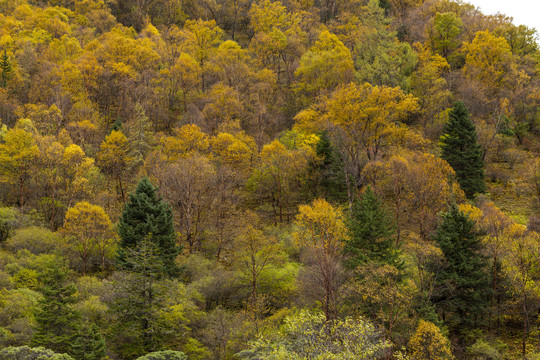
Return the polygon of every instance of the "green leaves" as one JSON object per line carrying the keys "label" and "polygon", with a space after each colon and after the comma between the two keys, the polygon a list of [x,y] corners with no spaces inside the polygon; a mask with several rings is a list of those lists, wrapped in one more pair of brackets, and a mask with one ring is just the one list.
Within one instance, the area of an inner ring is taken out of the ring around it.
{"label": "green leaves", "polygon": [[457,180],[468,198],[471,199],[477,194],[486,192],[486,187],[484,181],[484,172],[481,146],[477,143],[476,129],[468,114],[466,107],[462,102],[457,102],[450,113],[450,120],[444,127],[440,141],[441,153],[441,157],[449,163],[456,173]]}
{"label": "green leaves", "polygon": [[437,229],[435,239],[443,254],[446,262],[443,269],[436,274],[436,281],[439,292],[433,300],[443,310],[453,312],[453,318],[448,320],[455,331],[461,332],[475,325],[476,317],[483,314],[487,305],[489,290],[488,276],[486,271],[488,264],[487,258],[481,254],[483,247],[480,237],[475,227],[475,223],[471,220],[454,205],[443,216],[442,222]]}
{"label": "green leaves", "polygon": [[42,290],[43,298],[39,303],[39,309],[36,315],[37,328],[31,343],[36,346],[43,346],[61,353],[69,353],[73,342],[77,337],[77,330],[79,315],[71,306],[76,300],[75,295],[76,289],[72,283],[68,283],[68,270],[60,265],[56,264],[51,264],[50,268],[44,273],[41,280],[43,284]]}
{"label": "green leaves", "polygon": [[172,210],[169,205],[163,202],[156,192],[157,189],[153,187],[148,178],[143,178],[139,183],[135,192],[129,196],[129,200],[125,205],[118,227],[118,233],[120,237],[120,241],[118,253],[118,264],[122,267],[132,268],[132,266],[126,262],[126,252],[130,249],[136,249],[144,238],[156,245],[155,246],[163,265],[163,272],[169,276],[174,276],[178,271],[175,260],[179,250],[176,244],[176,237],[173,222]]}
{"label": "green leaves", "polygon": [[279,333],[264,337],[251,343],[249,348],[237,354],[243,359],[256,360],[268,359],[277,360],[306,360],[310,359],[317,360],[329,359],[352,360],[370,360],[381,359],[391,345],[388,341],[383,340],[373,325],[362,319],[354,319],[349,317],[329,322],[325,320],[324,315],[319,313],[311,313],[307,311],[302,311],[286,318],[284,325]]}
{"label": "green leaves", "polygon": [[347,223],[350,235],[349,239],[345,243],[343,251],[346,257],[345,264],[349,269],[354,269],[358,266],[365,264],[371,261],[381,264],[387,264],[395,266],[403,267],[399,259],[400,252],[394,239],[395,225],[392,218],[386,211],[381,202],[375,194],[371,187],[367,187],[361,197],[354,201]]}

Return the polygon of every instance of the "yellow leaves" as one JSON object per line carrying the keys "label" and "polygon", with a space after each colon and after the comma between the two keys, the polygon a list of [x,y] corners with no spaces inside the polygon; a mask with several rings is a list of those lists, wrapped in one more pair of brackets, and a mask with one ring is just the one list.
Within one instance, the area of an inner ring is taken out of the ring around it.
{"label": "yellow leaves", "polygon": [[479,222],[483,215],[482,210],[468,203],[458,204],[458,209],[469,217],[469,218],[477,223],[479,223]]}
{"label": "yellow leaves", "polygon": [[263,162],[271,162],[286,154],[287,150],[284,145],[279,142],[278,140],[274,140],[273,142],[264,146],[261,152],[261,158]]}
{"label": "yellow leaves", "polygon": [[245,83],[253,74],[248,64],[250,63],[250,57],[247,51],[241,48],[235,41],[227,40],[220,45],[213,56],[211,67],[214,73],[216,73],[223,82],[228,84],[229,86],[236,87],[243,83]]}
{"label": "yellow leaves", "polygon": [[533,295],[540,296],[540,274],[538,271],[540,264],[540,234],[532,231],[527,231],[526,227],[519,224],[513,223],[506,228],[504,232],[505,244],[505,253],[501,261],[503,271],[511,282],[515,291],[525,297]]}
{"label": "yellow leaves", "polygon": [[418,109],[417,99],[410,95],[406,95],[398,88],[371,86],[370,84],[358,85],[352,83],[340,88],[327,100],[327,110],[326,117],[328,121],[342,128],[347,135],[349,141],[362,146],[367,153],[368,158],[375,159],[380,148],[383,144],[383,140],[394,132],[389,130],[394,126],[399,126],[399,121],[404,119]]}
{"label": "yellow leaves", "polygon": [[[19,126],[25,128],[28,132],[35,132],[37,128],[42,135],[49,134],[55,134],[59,132],[63,121],[62,113],[58,107],[54,104],[47,108],[47,106],[43,104],[32,104],[28,103],[18,109],[17,113],[20,118],[21,122]],[[31,122],[27,125],[22,126],[23,119],[27,119]]]}
{"label": "yellow leaves", "polygon": [[255,215],[249,212],[245,214],[245,225],[236,238],[235,243],[235,252],[233,253],[242,271],[250,274],[251,280],[256,280],[262,271],[266,269],[271,265],[277,265],[283,259],[282,252],[282,247],[275,237],[265,235],[264,232],[254,227],[258,220]]}
{"label": "yellow leaves", "polygon": [[449,98],[451,94],[448,88],[447,82],[443,76],[443,73],[449,70],[449,65],[445,58],[437,54],[433,55],[419,44],[415,44],[419,55],[420,62],[418,68],[411,76],[411,83],[413,94],[419,98],[419,102],[421,106],[421,113],[424,126],[429,121],[434,122],[433,118],[437,116],[448,106]]}
{"label": "yellow leaves", "polygon": [[310,95],[313,96],[323,89],[332,90],[342,83],[347,83],[353,79],[354,71],[354,66],[351,53],[348,49],[337,37],[324,29],[320,34],[318,39],[312,48],[301,57],[299,66],[295,73],[299,80],[298,90],[306,92]]}
{"label": "yellow leaves", "polygon": [[62,232],[67,235],[69,241],[77,250],[83,262],[83,269],[86,274],[87,267],[90,257],[94,255],[99,255],[101,260],[102,270],[105,266],[105,258],[108,248],[112,246],[115,238],[111,228],[112,224],[108,216],[102,207],[83,201],[70,208],[66,213],[64,226]]}
{"label": "yellow leaves", "polygon": [[203,108],[203,114],[209,126],[211,133],[214,134],[218,131],[224,131],[231,132],[231,130],[239,130],[239,126],[238,122],[242,115],[243,109],[243,105],[238,92],[231,87],[218,82],[211,89],[208,95],[210,102]]}
{"label": "yellow leaves", "polygon": [[460,189],[458,184],[450,181],[456,174],[447,162],[430,154],[422,153],[404,153],[394,156],[383,162],[373,162],[367,165],[363,173],[366,178],[395,203],[397,224],[406,223],[399,226],[408,226],[412,225],[416,227],[415,231],[419,234],[422,239],[427,239],[434,228],[436,223],[436,214],[445,208],[451,199],[458,202],[464,198],[464,194]]}
{"label": "yellow leaves", "polygon": [[298,227],[292,235],[297,245],[301,247],[306,247],[317,252],[332,256],[339,256],[343,245],[343,241],[348,238],[347,229],[343,221],[344,216],[341,210],[333,206],[323,199],[315,199],[311,205],[299,205],[299,213],[296,217],[295,225]]}
{"label": "yellow leaves", "polygon": [[65,35],[58,39],[54,39],[49,45],[49,54],[56,62],[61,63],[67,60],[73,59],[81,54],[82,50],[79,41],[74,37],[70,37]]}
{"label": "yellow leaves", "polygon": [[118,178],[120,177],[122,173],[126,170],[132,159],[128,156],[129,148],[128,140],[124,134],[118,131],[114,130],[105,138],[105,141],[101,143],[100,150],[97,155],[97,160],[98,164],[103,171]]}
{"label": "yellow leaves", "polygon": [[299,112],[294,118],[295,124],[293,129],[309,133],[314,133],[325,130],[327,126],[325,118],[316,110],[310,107]]}
{"label": "yellow leaves", "polygon": [[211,54],[219,45],[223,36],[223,32],[216,24],[215,20],[205,21],[201,19],[196,20],[187,20],[183,28],[187,31],[187,37],[186,45],[192,54],[202,67],[204,66],[204,62],[209,58]]}
{"label": "yellow leaves", "polygon": [[184,158],[189,156],[190,154],[198,152],[203,152],[207,150],[210,144],[208,136],[200,130],[198,126],[192,124],[188,125],[185,125],[175,130],[175,136],[164,137],[161,141],[163,148],[163,152],[170,161],[174,161],[179,158]]}
{"label": "yellow leaves", "polygon": [[256,146],[252,138],[246,135],[243,137],[248,141],[244,141],[237,136],[226,133],[220,133],[211,140],[211,145],[212,151],[220,161],[237,169],[244,169],[250,166],[250,165],[254,159]]}
{"label": "yellow leaves", "polygon": [[158,68],[160,56],[154,49],[154,45],[149,39],[145,38],[134,39],[134,34],[125,28],[118,27],[102,35],[99,40],[92,41],[86,48],[88,57],[92,51],[99,63],[120,75],[126,75],[132,77],[138,77],[140,73],[146,69]]}
{"label": "yellow leaves", "polygon": [[258,3],[253,3],[249,12],[251,20],[250,22],[250,26],[255,33],[261,32],[266,33],[272,32],[275,29],[282,29],[290,25],[291,18],[286,9],[280,1],[263,0]]}
{"label": "yellow leaves", "polygon": [[134,70],[131,66],[126,64],[123,62],[108,62],[104,64],[106,65],[106,67],[110,68],[113,72],[114,73],[120,76],[123,76],[135,78],[137,76],[135,71]]}
{"label": "yellow leaves", "polygon": [[473,42],[464,44],[464,50],[466,53],[466,62],[463,71],[470,78],[476,79],[483,83],[489,89],[493,91],[500,89],[503,84],[505,76],[516,66],[512,62],[512,55],[510,47],[504,38],[495,36],[486,30],[477,32]]}
{"label": "yellow leaves", "polygon": [[32,135],[26,131],[20,128],[14,128],[7,131],[4,137],[4,142],[0,144],[0,181],[7,182],[12,184],[21,182],[30,173],[30,167],[34,162],[38,155],[38,148]]}
{"label": "yellow leaves", "polygon": [[87,157],[82,149],[78,145],[72,144],[65,148],[62,161],[62,165],[74,171],[78,170],[79,174],[87,173],[93,167],[94,161],[93,159]]}
{"label": "yellow leaves", "polygon": [[170,74],[179,82],[179,84],[183,91],[186,91],[190,89],[195,88],[198,86],[200,79],[200,75],[202,70],[193,57],[186,53],[181,53],[170,70]]}
{"label": "yellow leaves", "polygon": [[275,178],[283,178],[292,179],[305,171],[309,155],[305,150],[288,150],[282,143],[275,139],[273,142],[264,146],[260,153],[261,163],[261,167]]}
{"label": "yellow leaves", "polygon": [[415,360],[453,360],[454,356],[452,355],[450,343],[444,336],[439,328],[431,322],[420,320],[417,328],[409,343],[409,349],[411,352],[411,358]]}
{"label": "yellow leaves", "polygon": [[527,227],[523,225],[515,223],[511,223],[504,231],[504,236],[511,239],[516,239],[524,237],[526,233],[527,229]]}
{"label": "yellow leaves", "polygon": [[111,230],[111,222],[104,209],[97,205],[90,204],[89,202],[83,201],[70,208],[66,213],[63,231],[73,236],[89,238],[106,235],[107,232]]}

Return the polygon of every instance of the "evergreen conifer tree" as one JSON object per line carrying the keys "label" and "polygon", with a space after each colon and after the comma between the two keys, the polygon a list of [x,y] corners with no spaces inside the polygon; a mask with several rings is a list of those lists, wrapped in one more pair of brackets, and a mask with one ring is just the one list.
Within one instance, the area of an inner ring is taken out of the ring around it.
{"label": "evergreen conifer tree", "polygon": [[435,239],[445,257],[445,265],[443,269],[436,272],[436,283],[438,290],[437,294],[434,298],[435,303],[439,309],[443,311],[445,315],[450,315],[450,319],[444,319],[459,332],[473,327],[480,319],[486,308],[489,297],[489,279],[487,271],[488,259],[481,253],[483,246],[479,234],[475,229],[475,222],[470,219],[453,204],[448,213],[443,215],[443,220],[439,225],[436,232]]}
{"label": "evergreen conifer tree", "polygon": [[7,82],[13,75],[13,71],[12,62],[10,58],[7,54],[7,52],[5,48],[1,57],[0,55],[0,68],[1,72],[0,77],[0,85],[3,89],[7,87]]}
{"label": "evergreen conifer tree", "polygon": [[160,312],[164,306],[167,280],[163,278],[164,264],[157,247],[150,235],[142,239],[137,247],[126,249],[125,261],[127,265],[126,270],[120,274],[114,287],[115,291],[114,301],[111,305],[111,309],[116,315],[117,321],[111,332],[116,352],[124,358],[132,359],[150,352],[161,350],[162,343],[166,337],[166,330],[159,320]]}
{"label": "evergreen conifer tree", "polygon": [[344,253],[347,258],[345,261],[346,268],[352,269],[372,261],[382,264],[387,264],[402,268],[402,264],[400,260],[400,252],[396,245],[394,235],[395,229],[395,225],[392,219],[370,186],[368,186],[360,198],[355,200],[351,209],[347,224],[349,230],[350,238],[344,245]]}
{"label": "evergreen conifer tree", "polygon": [[127,249],[135,249],[143,239],[151,238],[155,245],[163,264],[163,272],[169,276],[174,276],[178,273],[178,269],[175,263],[175,259],[179,251],[176,241],[172,211],[171,207],[163,201],[156,192],[157,189],[153,187],[148,178],[143,178],[139,183],[134,193],[130,194],[129,199],[124,206],[124,210],[119,221],[118,232],[120,240],[117,258],[119,266],[123,268],[131,268],[130,264],[126,260],[126,253]]}
{"label": "evergreen conifer tree", "polygon": [[443,128],[443,134],[440,140],[441,154],[441,158],[447,161],[455,171],[459,184],[469,199],[473,198],[476,193],[485,193],[486,187],[484,181],[484,175],[482,150],[480,146],[477,142],[477,138],[475,126],[469,116],[468,111],[462,101],[456,103],[450,113],[450,118]]}
{"label": "evergreen conifer tree", "polygon": [[327,131],[325,131],[319,134],[319,140],[316,146],[316,155],[320,160],[316,162],[313,168],[314,184],[314,197],[320,196],[319,191],[327,200],[344,201],[347,199],[347,192],[345,180],[344,165],[339,155],[333,147]]}
{"label": "evergreen conifer tree", "polygon": [[96,324],[84,325],[79,332],[79,334],[71,346],[71,354],[78,360],[100,360],[104,358],[106,353],[106,346],[105,341]]}
{"label": "evergreen conifer tree", "polygon": [[59,353],[71,353],[71,347],[73,342],[77,337],[79,314],[71,307],[76,301],[75,295],[76,289],[73,284],[67,282],[68,270],[58,264],[52,264],[50,268],[44,273],[41,280],[43,284],[42,291],[43,297],[39,302],[39,308],[35,316],[37,324],[36,332],[32,340],[32,346],[41,346]]}

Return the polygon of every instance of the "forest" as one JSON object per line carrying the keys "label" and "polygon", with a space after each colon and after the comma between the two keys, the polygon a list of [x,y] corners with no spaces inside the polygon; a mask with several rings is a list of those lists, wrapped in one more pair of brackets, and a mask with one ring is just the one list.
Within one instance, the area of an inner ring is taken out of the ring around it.
{"label": "forest", "polygon": [[502,15],[485,15],[472,5],[459,0],[0,0],[0,360],[540,360],[540,51],[537,31]]}

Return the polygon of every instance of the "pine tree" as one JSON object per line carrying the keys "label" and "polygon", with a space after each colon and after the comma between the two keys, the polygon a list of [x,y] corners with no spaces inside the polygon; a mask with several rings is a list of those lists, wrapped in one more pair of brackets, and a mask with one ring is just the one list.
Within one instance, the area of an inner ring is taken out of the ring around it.
{"label": "pine tree", "polygon": [[163,272],[169,276],[174,276],[178,273],[178,269],[175,263],[175,259],[179,251],[176,241],[172,211],[171,207],[163,201],[156,193],[157,189],[153,187],[148,178],[143,178],[139,183],[134,193],[130,194],[129,199],[125,205],[124,210],[119,221],[118,230],[120,240],[117,258],[119,266],[123,268],[129,268],[130,266],[126,261],[126,253],[127,249],[133,249],[137,247],[142,240],[150,237],[156,246],[158,252],[163,264]]}
{"label": "pine tree", "polygon": [[325,131],[319,134],[319,140],[316,146],[316,153],[318,160],[312,164],[312,168],[314,184],[314,197],[318,197],[320,192],[326,200],[341,201],[347,200],[347,190],[345,182],[344,166],[343,162],[333,147],[327,131]]}
{"label": "pine tree", "polygon": [[39,308],[35,316],[37,324],[36,332],[32,340],[32,346],[41,346],[59,353],[71,353],[71,345],[77,336],[79,315],[71,306],[77,301],[74,296],[76,289],[73,284],[67,282],[68,270],[58,264],[52,264],[50,268],[46,270],[41,279],[43,285],[42,290],[43,297],[39,302]]}
{"label": "pine tree", "polygon": [[100,360],[104,358],[106,353],[106,348],[105,341],[97,326],[98,325],[92,324],[83,326],[71,347],[71,352],[74,357],[79,360]]}
{"label": "pine tree", "polygon": [[480,146],[477,142],[477,138],[475,126],[471,120],[467,110],[463,102],[457,102],[454,106],[450,113],[450,118],[443,128],[443,134],[440,140],[441,154],[441,158],[447,161],[455,171],[459,184],[469,199],[473,198],[476,194],[486,192],[486,187],[484,181],[484,175],[482,150]]}
{"label": "pine tree", "polygon": [[400,252],[394,239],[395,225],[392,219],[370,186],[368,186],[360,198],[355,200],[350,213],[347,224],[349,230],[350,238],[344,245],[344,253],[348,259],[345,262],[346,267],[353,269],[360,265],[373,261],[382,264],[388,264],[401,268]]}
{"label": "pine tree", "polygon": [[127,248],[125,258],[126,270],[120,274],[114,286],[115,292],[114,301],[111,305],[111,309],[116,315],[117,321],[112,330],[113,341],[117,352],[124,358],[132,359],[150,352],[161,350],[161,345],[166,336],[166,330],[159,320],[160,312],[164,307],[165,295],[167,283],[163,276],[164,265],[155,242],[154,242],[151,235],[142,239],[136,248]]}
{"label": "pine tree", "polygon": [[1,72],[0,77],[0,87],[5,88],[7,87],[7,82],[13,75],[12,61],[11,60],[7,53],[6,49],[4,49],[4,51],[1,57],[0,58],[0,68]]}
{"label": "pine tree", "polygon": [[444,315],[453,314],[449,319],[444,319],[448,324],[453,325],[455,330],[461,331],[472,328],[481,318],[487,306],[489,297],[489,279],[487,271],[488,258],[481,254],[483,246],[479,234],[475,229],[475,222],[459,210],[456,205],[452,205],[448,213],[443,215],[443,220],[439,225],[436,232],[435,239],[440,248],[445,259],[444,269],[436,271],[436,283],[438,291],[433,299],[437,307],[443,311]]}

